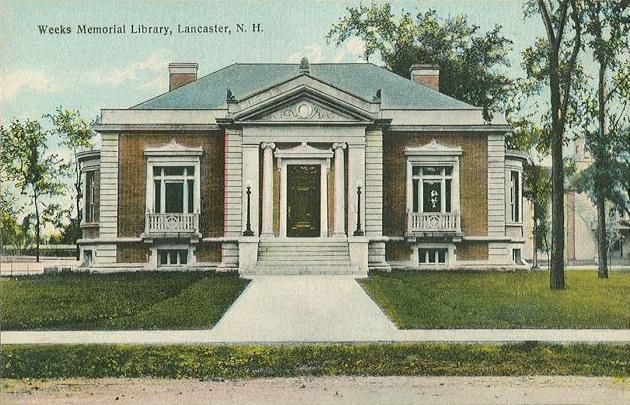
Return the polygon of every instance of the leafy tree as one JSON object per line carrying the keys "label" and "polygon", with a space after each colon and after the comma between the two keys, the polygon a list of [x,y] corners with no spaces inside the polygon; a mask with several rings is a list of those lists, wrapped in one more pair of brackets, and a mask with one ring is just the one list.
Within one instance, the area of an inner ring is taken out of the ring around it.
{"label": "leafy tree", "polygon": [[523,64],[529,81],[528,94],[541,94],[546,87],[549,92],[549,103],[548,110],[542,114],[545,127],[549,129],[552,164],[552,244],[550,276],[550,289],[561,289],[565,288],[564,267],[564,186],[565,176],[564,169],[563,146],[565,142],[565,132],[570,122],[575,119],[575,91],[583,79],[583,73],[578,63],[578,58],[582,47],[583,11],[578,0],[528,0],[525,4],[525,16],[539,15],[547,36],[536,40],[535,44],[523,51]]}
{"label": "leafy tree", "polygon": [[47,218],[52,214],[55,206],[45,198],[60,195],[64,192],[64,185],[61,179],[67,166],[57,154],[46,153],[47,147],[46,139],[48,134],[41,126],[39,122],[28,120],[24,122],[16,119],[8,127],[0,126],[0,137],[2,150],[0,154],[1,179],[3,183],[7,181],[12,182],[21,193],[29,198],[35,221],[36,258],[39,263],[40,252],[41,228]]}
{"label": "leafy tree", "polygon": [[[79,151],[92,148],[95,134],[92,128],[92,123],[81,118],[80,113],[76,110],[66,110],[58,107],[54,114],[45,115],[52,121],[54,131],[61,139],[60,146],[68,148],[73,152],[69,162],[69,166],[73,182],[74,193],[76,209],[76,220],[70,220],[70,224],[76,223],[76,227],[80,224],[82,219],[81,200],[83,194],[82,187],[80,166],[76,156]],[[78,237],[78,232],[75,230],[69,233]],[[77,248],[77,259],[79,253]],[[75,240],[71,243],[77,242]]]}
{"label": "leafy tree", "polygon": [[19,249],[23,244],[21,228],[17,221],[17,217],[23,208],[18,206],[17,199],[7,190],[6,186],[3,182],[0,194],[0,252],[6,245],[11,245]]}
{"label": "leafy tree", "polygon": [[[628,37],[630,29],[630,14],[626,3],[612,0],[604,0],[585,3],[585,45],[591,50],[598,69],[596,82],[597,86],[596,90],[586,88],[580,115],[587,146],[593,157],[593,164],[584,175],[582,184],[594,200],[597,211],[598,268],[598,278],[608,278],[608,254],[606,216],[606,201],[613,201],[619,206],[625,205],[619,195],[619,188],[615,186],[623,182],[623,161],[618,160],[613,153],[616,143],[623,142],[623,137],[628,135],[627,129],[630,124],[630,119],[625,111],[630,93],[630,80],[628,76],[629,69],[627,51],[630,45]],[[612,80],[607,77],[612,73]]]}
{"label": "leafy tree", "polygon": [[392,13],[390,4],[371,4],[347,8],[347,14],[332,26],[326,37],[328,41],[340,45],[351,37],[360,38],[365,44],[364,60],[368,61],[374,55],[378,55],[388,69],[404,77],[410,78],[409,68],[413,63],[436,64],[440,66],[440,91],[455,98],[484,108],[484,119],[489,120],[504,98],[511,79],[499,72],[501,68],[509,66],[507,55],[511,48],[512,42],[501,35],[501,27],[497,26],[483,34],[478,26],[469,24],[466,16],[449,17],[445,19],[439,18],[434,9],[413,16],[408,12],[403,11],[399,18]]}

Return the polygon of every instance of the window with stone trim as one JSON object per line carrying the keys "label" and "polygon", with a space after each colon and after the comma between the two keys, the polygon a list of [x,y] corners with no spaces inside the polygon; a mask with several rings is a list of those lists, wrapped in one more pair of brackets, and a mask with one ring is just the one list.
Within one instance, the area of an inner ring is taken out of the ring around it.
{"label": "window with stone trim", "polygon": [[153,169],[153,207],[154,213],[194,213],[196,208],[195,205],[195,166],[154,166]]}
{"label": "window with stone trim", "polygon": [[184,265],[188,264],[188,249],[157,249],[158,261],[158,266],[177,266]]}
{"label": "window with stone trim", "polygon": [[423,213],[447,213],[452,212],[453,205],[452,198],[453,170],[453,166],[441,166],[431,165],[427,166],[419,165],[413,165],[412,170],[412,193],[413,199],[412,212]]}
{"label": "window with stone trim", "polygon": [[87,223],[92,223],[96,221],[95,214],[95,171],[86,171],[85,174],[85,187],[84,206],[84,210],[83,221]]}
{"label": "window with stone trim", "polygon": [[522,222],[522,201],[521,178],[521,173],[514,170],[510,172],[510,218],[512,222],[518,223]]}
{"label": "window with stone trim", "polygon": [[442,265],[448,264],[448,254],[449,256],[448,248],[418,248],[418,260],[419,264]]}

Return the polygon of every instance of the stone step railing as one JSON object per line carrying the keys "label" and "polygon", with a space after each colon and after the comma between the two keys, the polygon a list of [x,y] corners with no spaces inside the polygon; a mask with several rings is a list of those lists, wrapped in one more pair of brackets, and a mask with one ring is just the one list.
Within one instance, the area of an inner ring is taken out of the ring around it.
{"label": "stone step railing", "polygon": [[412,235],[416,233],[433,232],[461,232],[460,217],[459,212],[443,213],[426,213],[408,212],[407,229],[408,234]]}

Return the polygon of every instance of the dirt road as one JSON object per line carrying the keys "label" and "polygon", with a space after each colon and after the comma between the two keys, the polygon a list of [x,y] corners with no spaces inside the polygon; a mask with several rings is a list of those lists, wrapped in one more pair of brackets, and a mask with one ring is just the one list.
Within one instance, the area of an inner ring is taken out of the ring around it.
{"label": "dirt road", "polygon": [[326,377],[322,378],[285,378],[213,381],[187,379],[183,380],[139,379],[103,379],[99,380],[77,379],[55,380],[3,380],[0,395],[0,404],[43,404],[52,403],[75,404],[116,404],[123,403],[170,404],[344,404],[516,404],[630,404],[630,379],[570,377]]}

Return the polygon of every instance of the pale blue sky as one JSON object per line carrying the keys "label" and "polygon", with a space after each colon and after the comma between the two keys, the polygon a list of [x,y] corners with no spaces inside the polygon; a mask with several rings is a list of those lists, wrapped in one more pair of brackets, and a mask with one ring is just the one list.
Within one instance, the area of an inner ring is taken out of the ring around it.
{"label": "pale blue sky", "polygon": [[[172,62],[199,62],[199,74],[203,75],[235,62],[297,62],[305,54],[313,62],[356,62],[361,43],[353,42],[340,48],[326,44],[324,37],[331,25],[344,14],[346,6],[357,5],[360,1],[225,1],[215,2],[190,0],[88,1],[68,0],[62,1],[0,0],[0,73],[2,106],[0,112],[0,121],[5,123],[15,117],[37,118],[59,106],[79,109],[86,118],[94,118],[100,108],[125,108],[164,92],[167,88],[167,63]],[[503,25],[505,35],[515,42],[511,60],[516,69],[520,62],[519,52],[542,32],[538,19],[523,20],[521,0],[465,0],[417,1],[391,1],[397,11],[403,8],[414,13],[433,8],[441,15],[467,14],[471,22],[479,25],[485,30],[497,24]],[[265,32],[258,34],[171,35],[75,35],[77,24],[98,25],[129,24],[167,25],[176,30],[177,24],[206,25],[214,24],[227,25],[260,23]],[[70,26],[73,32],[69,35],[41,35],[36,27],[41,24]]]}

